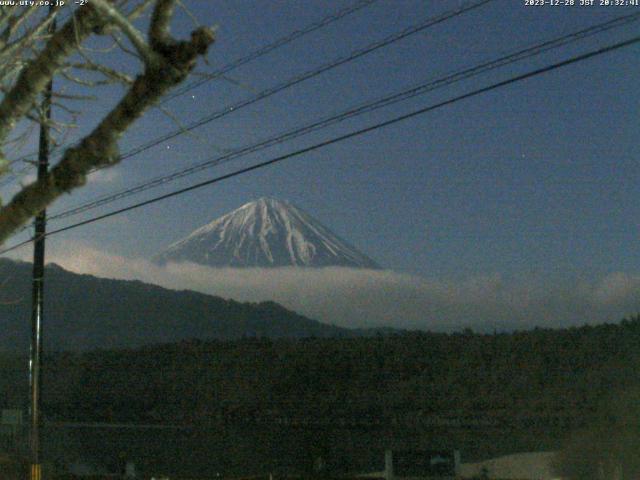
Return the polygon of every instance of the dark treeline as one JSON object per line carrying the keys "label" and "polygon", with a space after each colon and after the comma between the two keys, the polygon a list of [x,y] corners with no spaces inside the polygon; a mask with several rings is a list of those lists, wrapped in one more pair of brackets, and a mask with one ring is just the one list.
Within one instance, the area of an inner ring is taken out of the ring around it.
{"label": "dark treeline", "polygon": [[[309,435],[316,449],[322,431],[328,445],[343,445],[347,437],[356,445],[368,445],[375,439],[380,451],[390,444],[429,447],[446,445],[462,449],[465,458],[480,458],[518,451],[553,449],[569,444],[566,459],[598,458],[583,454],[583,438],[606,439],[616,445],[613,432],[622,431],[615,422],[629,424],[628,417],[611,421],[611,398],[636,398],[640,381],[640,316],[619,323],[557,330],[545,329],[511,333],[477,334],[470,331],[451,334],[416,332],[369,337],[288,339],[248,338],[230,341],[191,341],[126,350],[57,353],[45,356],[43,404],[44,418],[50,422],[102,422],[155,423],[204,428],[216,432],[269,432],[271,445],[279,438],[295,438],[296,446]],[[0,393],[5,407],[24,407],[27,396],[26,359],[7,354],[1,356]],[[251,437],[244,434],[233,436],[235,446]],[[622,404],[616,412],[631,411]]]}
{"label": "dark treeline", "polygon": [[[579,426],[591,419],[605,398],[640,384],[640,317],[614,324],[556,330],[538,329],[521,333],[475,334],[469,331],[455,334],[412,333],[364,338],[277,340],[253,338],[234,341],[190,341],[131,350],[55,354],[47,357],[44,372],[44,413],[49,420],[161,422],[244,422],[372,424],[422,424],[436,426],[459,426],[463,425],[565,427]],[[26,385],[15,357],[5,358],[1,386],[6,404],[19,402]]]}

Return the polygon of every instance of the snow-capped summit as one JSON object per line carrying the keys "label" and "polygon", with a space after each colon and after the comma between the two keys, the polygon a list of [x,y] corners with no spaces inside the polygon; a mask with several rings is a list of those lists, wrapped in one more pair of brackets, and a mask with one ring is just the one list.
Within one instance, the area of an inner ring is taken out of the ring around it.
{"label": "snow-capped summit", "polygon": [[241,207],[199,228],[183,239],[169,246],[165,251],[154,257],[155,262],[162,264],[169,262],[189,262],[218,267],[278,267],[289,266],[312,267],[340,266],[376,269],[380,268],[375,262],[333,233],[304,211],[287,202],[269,198],[260,198]]}

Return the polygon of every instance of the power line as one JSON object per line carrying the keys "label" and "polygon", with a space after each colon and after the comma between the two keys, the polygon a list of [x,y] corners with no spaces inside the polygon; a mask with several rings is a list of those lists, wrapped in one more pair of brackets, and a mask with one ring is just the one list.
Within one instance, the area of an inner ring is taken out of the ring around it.
{"label": "power line", "polygon": [[[267,88],[254,96],[218,110],[186,126],[175,130],[132,149],[120,156],[120,161],[130,158],[166,141],[177,137],[227,115],[235,112],[303,82],[389,45],[441,23],[492,2],[496,0],[481,0],[471,3],[467,3],[462,6],[425,20],[354,51],[348,55],[298,75],[273,87]],[[96,167],[88,173],[94,173],[107,167]]]}
{"label": "power line", "polygon": [[343,112],[297,128],[251,145],[232,150],[221,156],[213,157],[195,165],[147,181],[113,194],[108,194],[83,204],[50,216],[50,220],[65,218],[96,208],[198,172],[247,155],[266,148],[330,126],[350,118],[379,109],[487,72],[521,60],[526,59],[602,32],[625,25],[640,19],[640,12],[621,17],[552,39],[487,62],[449,74],[438,79],[427,82],[395,94],[347,110]]}
{"label": "power line", "polygon": [[[415,25],[406,28],[399,32],[386,37],[354,51],[348,55],[303,73],[273,87],[268,88],[252,97],[214,112],[182,128],[175,130],[132,149],[121,156],[120,160],[130,158],[164,142],[184,134],[197,128],[269,97],[344,64],[351,62],[363,56],[441,23],[483,6],[496,0],[480,0],[473,3],[468,3],[458,8],[446,12],[437,16],[429,18]],[[91,173],[107,167],[94,168]]]}
{"label": "power line", "polygon": [[[326,16],[321,19],[276,40],[250,53],[231,62],[210,74],[205,78],[189,84],[174,92],[169,96],[162,100],[161,105],[205,83],[221,77],[239,67],[259,58],[304,36],[329,25],[349,15],[359,11],[373,4],[379,0],[360,0],[353,5]],[[37,155],[37,152],[31,152],[11,161],[9,166]],[[57,147],[59,149],[70,145],[71,143]],[[0,187],[5,186],[4,182]],[[69,18],[69,14],[65,20]]]}
{"label": "power line", "polygon": [[[45,236],[50,236],[103,220],[107,218],[176,196],[269,166],[343,141],[352,138],[410,119],[452,104],[531,78],[607,53],[627,47],[640,42],[640,35],[630,39],[561,61],[472,91],[385,121],[324,141],[315,144],[227,174],[220,176],[141,202],[48,232]],[[32,238],[5,249],[1,250],[0,254],[4,254],[34,241],[36,238]]]}
{"label": "power line", "polygon": [[221,76],[274,50],[290,43],[303,36],[326,26],[350,14],[358,11],[372,4],[378,0],[361,0],[352,6],[346,8],[328,16],[301,29],[293,32],[251,53],[232,62],[213,72],[206,78],[193,82],[178,89],[161,101],[161,105],[165,103]]}

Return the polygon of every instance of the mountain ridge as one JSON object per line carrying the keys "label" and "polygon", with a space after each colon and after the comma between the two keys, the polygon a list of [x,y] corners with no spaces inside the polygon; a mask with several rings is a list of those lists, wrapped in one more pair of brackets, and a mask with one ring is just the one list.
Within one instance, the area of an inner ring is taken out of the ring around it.
{"label": "mountain ridge", "polygon": [[[398,329],[390,332],[385,329],[353,329],[320,322],[297,313],[273,301],[255,302],[241,302],[190,290],[174,290],[136,280],[111,279],[71,272],[56,264],[48,264],[45,268],[45,303],[43,336],[46,350],[77,350],[135,348],[143,346],[195,339],[204,340],[231,340],[245,337],[268,338],[351,337],[385,335],[402,332]],[[29,321],[31,310],[31,263],[0,258],[0,280],[5,280],[0,293],[0,351],[29,351]]]}

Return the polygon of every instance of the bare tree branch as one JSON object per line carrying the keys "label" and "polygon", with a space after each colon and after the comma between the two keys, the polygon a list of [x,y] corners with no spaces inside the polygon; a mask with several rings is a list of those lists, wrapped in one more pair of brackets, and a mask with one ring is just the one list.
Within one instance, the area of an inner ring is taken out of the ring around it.
{"label": "bare tree branch", "polygon": [[132,21],[136,19],[146,11],[155,0],[144,0],[139,4],[130,12],[127,15],[128,21]]}
{"label": "bare tree branch", "polygon": [[[157,0],[153,13],[149,34],[149,45],[143,47],[134,45],[144,60],[144,72],[137,76],[122,99],[88,136],[76,146],[66,150],[62,158],[44,180],[40,180],[24,187],[5,208],[0,209],[0,243],[4,242],[9,236],[36,214],[60,196],[86,183],[86,175],[95,168],[119,163],[118,140],[125,131],[150,107],[172,88],[183,81],[195,67],[198,57],[205,55],[215,38],[211,29],[199,28],[192,32],[190,41],[178,41],[170,37],[169,28],[175,4],[175,0]],[[91,4],[93,8],[82,9],[59,31],[51,38],[44,49],[22,72],[14,88],[10,90],[0,104],[0,141],[4,141],[19,119],[26,115],[37,97],[53,74],[64,65],[64,61],[93,30],[104,28],[108,21],[122,30],[133,43],[132,34],[139,40],[139,32],[125,25],[126,17],[107,9],[104,0],[94,0]],[[143,53],[150,48],[154,54]]]}
{"label": "bare tree branch", "polygon": [[121,30],[129,39],[145,62],[149,65],[154,65],[161,61],[158,54],[147,44],[143,35],[138,29],[108,1],[104,0],[92,0],[92,6],[102,15],[107,18]]}
{"label": "bare tree branch", "polygon": [[78,10],[71,20],[52,36],[38,57],[31,62],[22,70],[13,88],[4,97],[0,105],[0,142],[4,142],[17,123],[30,109],[55,73],[62,66],[63,60],[76,50],[78,43],[90,35],[94,27],[103,22],[90,7]]}
{"label": "bare tree branch", "polygon": [[152,47],[156,50],[161,50],[163,46],[171,43],[172,41],[170,34],[170,23],[176,4],[176,0],[159,0],[153,12],[149,33],[150,42]]}

